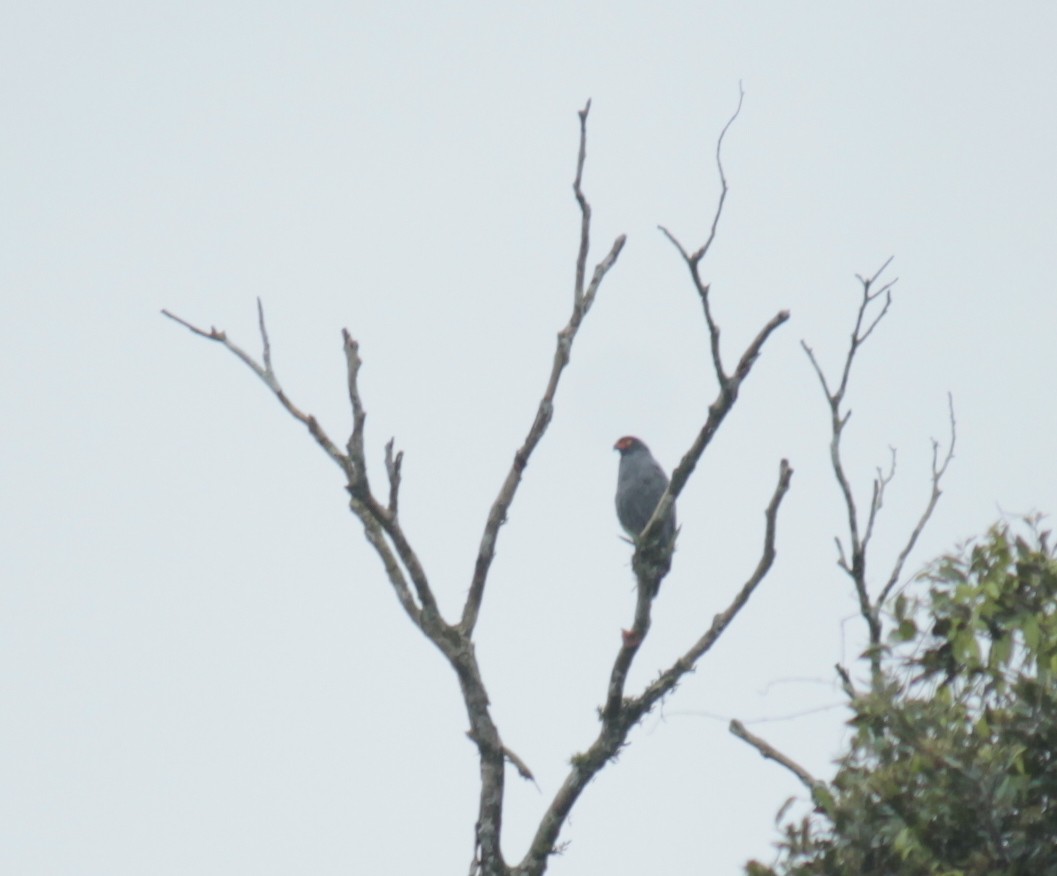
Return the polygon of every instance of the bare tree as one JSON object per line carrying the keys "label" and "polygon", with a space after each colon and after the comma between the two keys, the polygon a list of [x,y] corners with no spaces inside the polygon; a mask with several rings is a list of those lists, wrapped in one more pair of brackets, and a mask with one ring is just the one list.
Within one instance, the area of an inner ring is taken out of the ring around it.
{"label": "bare tree", "polygon": [[[847,527],[846,539],[836,536],[837,564],[851,582],[858,602],[859,613],[865,623],[868,643],[865,655],[869,665],[871,688],[876,689],[883,683],[882,658],[886,634],[884,612],[890,596],[901,580],[905,563],[933,514],[941,495],[941,481],[953,458],[956,439],[956,424],[952,398],[948,394],[949,436],[945,453],[937,439],[931,439],[931,488],[921,514],[900,548],[881,584],[872,586],[868,573],[871,542],[888,487],[896,474],[896,450],[891,448],[888,470],[878,467],[871,485],[870,498],[864,518],[860,510],[844,463],[842,437],[851,416],[846,397],[856,355],[889,311],[892,303],[892,288],[897,280],[881,282],[880,277],[893,261],[891,257],[870,277],[855,275],[861,288],[861,295],[847,350],[836,381],[826,376],[812,348],[803,340],[801,344],[820,383],[830,414],[831,429],[830,462],[843,502]],[[776,749],[763,739],[748,732],[742,723],[735,720],[730,723],[730,732],[754,747],[764,757],[790,770],[814,795],[826,786],[794,760]],[[844,692],[851,700],[859,695],[848,669],[838,664],[836,668]]]}
{"label": "bare tree", "polygon": [[570,318],[560,332],[544,391],[529,427],[487,516],[466,600],[457,620],[442,616],[427,573],[401,525],[399,510],[402,452],[395,452],[392,438],[385,445],[386,488],[379,494],[369,483],[366,464],[365,411],[357,381],[361,362],[359,344],[346,329],[342,335],[353,427],[343,447],[329,437],[314,417],[297,406],[284,391],[272,366],[270,344],[260,301],[258,313],[262,351],[259,361],[231,341],[223,330],[201,328],[167,311],[162,312],[197,335],[224,345],[263,381],[290,415],[305,425],[314,440],[343,473],[350,497],[350,508],[380,560],[393,591],[410,620],[439,649],[458,679],[469,723],[468,735],[478,750],[480,777],[479,804],[470,874],[484,876],[538,876],[546,871],[550,856],[558,850],[561,830],[584,788],[624,747],[630,731],[700,662],[745,605],[774,563],[777,518],[793,472],[786,459],[781,461],[773,494],[766,508],[761,554],[732,601],[679,657],[639,693],[625,691],[627,675],[650,628],[652,600],[672,563],[672,546],[660,537],[661,520],[681,493],[706,449],[733,407],[770,335],[790,317],[787,311],[778,312],[757,333],[730,369],[724,364],[719,327],[712,314],[710,285],[701,278],[701,265],[715,238],[728,188],[722,162],[722,141],[741,110],[743,92],[734,113],[720,132],[715,152],[721,191],[704,244],[690,253],[666,228],[660,228],[685,261],[709,331],[711,360],[718,388],[705,413],[703,423],[672,475],[669,486],[635,545],[632,566],[638,584],[634,617],[614,658],[602,705],[598,734],[587,750],[574,756],[566,778],[543,813],[527,851],[517,864],[506,862],[501,849],[505,769],[509,761],[524,778],[533,778],[528,766],[504,744],[494,718],[473,643],[500,529],[519,488],[526,465],[551,423],[555,395],[578,332],[626,241],[621,234],[587,277],[592,212],[581,185],[586,157],[586,125],[591,102],[579,112],[580,138],[573,189],[582,219]]}
{"label": "bare tree", "polygon": [[948,396],[950,436],[946,451],[941,460],[939,442],[932,438],[931,489],[926,505],[895,559],[887,576],[875,596],[871,596],[867,571],[868,552],[886,490],[896,473],[896,450],[892,447],[888,470],[878,467],[872,483],[871,496],[864,519],[858,507],[843,463],[842,438],[852,410],[846,406],[846,395],[856,354],[888,312],[892,302],[892,288],[897,280],[879,283],[882,274],[892,261],[891,256],[871,277],[856,276],[861,288],[861,297],[847,352],[836,385],[826,377],[811,347],[805,341],[800,342],[819,380],[830,411],[831,423],[830,459],[833,472],[840,489],[848,524],[846,543],[836,536],[838,564],[852,582],[868,635],[869,646],[867,651],[873,683],[877,683],[881,676],[881,651],[884,633],[882,610],[890,595],[900,580],[905,563],[932,515],[941,495],[941,481],[953,457],[956,438],[956,426],[952,398]]}

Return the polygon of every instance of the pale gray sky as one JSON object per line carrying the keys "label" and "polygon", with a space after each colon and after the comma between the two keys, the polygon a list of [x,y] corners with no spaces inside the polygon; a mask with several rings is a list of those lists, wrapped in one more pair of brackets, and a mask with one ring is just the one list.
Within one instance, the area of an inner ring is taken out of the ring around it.
{"label": "pale gray sky", "polygon": [[[486,512],[544,387],[556,332],[568,317],[579,216],[571,195],[579,106],[593,97],[585,187],[595,211],[593,264],[622,231],[630,240],[581,333],[547,434],[505,526],[479,629],[478,651],[504,740],[534,768],[543,793],[510,777],[505,850],[516,860],[573,755],[591,741],[608,670],[633,607],[632,580],[612,505],[618,435],[640,434],[669,470],[691,441],[714,391],[699,305],[679,258],[654,227],[664,223],[690,247],[703,240],[717,194],[713,143],[745,83],[746,105],[726,144],[729,204],[706,267],[729,360],[777,309],[791,310],[680,503],[681,547],[630,683],[635,691],[698,636],[755,565],[763,514],[783,454],[797,470],[780,524],[778,566],[725,638],[584,796],[562,837],[571,843],[552,873],[736,873],[747,856],[769,857],[774,813],[798,783],[726,732],[726,719],[776,717],[840,702],[830,667],[853,659],[863,640],[849,589],[832,562],[841,509],[827,466],[827,411],[798,341],[806,337],[831,369],[843,351],[857,298],[854,273],[870,273],[894,253],[895,303],[853,376],[847,455],[861,497],[893,444],[901,458],[877,542],[885,565],[926,498],[930,436],[946,436],[946,391],[955,394],[960,440],[944,498],[911,568],[1008,512],[1056,508],[1053,245],[1057,224],[1056,7],[1046,3],[387,3],[8,3],[1,32],[0,251],[3,453],[0,457],[0,872],[30,875],[466,873],[476,806],[477,764],[452,672],[406,620],[347,508],[340,475],[246,369],[158,315],[163,306],[256,348],[254,298],[266,305],[276,366],[288,392],[338,437],[348,428],[339,330],[345,325],[361,342],[369,450],[377,464],[390,434],[406,450],[403,518],[449,615],[462,601]],[[843,713],[839,709],[751,727],[823,777],[841,746]]]}

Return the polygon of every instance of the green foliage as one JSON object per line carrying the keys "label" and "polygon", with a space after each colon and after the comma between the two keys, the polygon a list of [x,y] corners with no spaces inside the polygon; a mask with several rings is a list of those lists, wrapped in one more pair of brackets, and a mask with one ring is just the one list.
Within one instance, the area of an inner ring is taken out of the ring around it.
{"label": "green foliage", "polygon": [[852,701],[854,735],[826,795],[815,794],[816,813],[786,828],[775,867],[752,862],[745,870],[751,876],[1019,876],[1057,873],[1057,555],[1036,521],[1029,521],[1022,536],[1003,524],[955,554],[939,559],[918,577],[928,590],[916,600],[900,595],[892,604],[892,626],[879,683]]}

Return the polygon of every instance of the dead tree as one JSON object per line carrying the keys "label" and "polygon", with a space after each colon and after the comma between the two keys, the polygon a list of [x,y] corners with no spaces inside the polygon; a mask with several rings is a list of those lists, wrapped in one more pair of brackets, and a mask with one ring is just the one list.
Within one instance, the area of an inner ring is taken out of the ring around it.
{"label": "dead tree", "polygon": [[604,693],[597,736],[586,750],[574,756],[567,776],[544,811],[529,846],[518,863],[507,862],[501,850],[505,770],[507,761],[525,778],[533,778],[525,762],[506,746],[494,719],[473,643],[500,531],[521,482],[525,468],[552,420],[555,396],[577,334],[626,241],[621,234],[587,277],[592,210],[581,186],[586,155],[586,127],[590,102],[579,112],[580,136],[573,191],[582,217],[570,319],[560,331],[545,387],[523,442],[515,452],[507,474],[489,511],[464,606],[458,618],[446,618],[439,609],[428,574],[400,523],[399,498],[403,455],[389,439],[383,452],[388,483],[379,491],[369,484],[366,461],[365,410],[358,383],[360,346],[347,329],[341,333],[353,427],[343,447],[330,437],[312,415],[302,410],[285,392],[273,368],[263,308],[257,301],[262,350],[259,361],[231,341],[223,330],[201,328],[167,311],[162,312],[200,337],[220,343],[249,367],[269,388],[289,414],[302,423],[345,478],[350,507],[381,562],[391,587],[411,622],[436,646],[457,676],[469,723],[467,734],[478,750],[480,787],[471,874],[482,876],[539,876],[546,871],[550,856],[558,850],[561,830],[585,786],[621,751],[631,730],[700,662],[741,610],[773,565],[778,511],[791,483],[792,468],[782,459],[773,494],[766,508],[761,554],[731,602],[684,652],[641,691],[629,694],[625,688],[629,670],[650,629],[652,598],[671,566],[671,550],[656,536],[666,511],[681,493],[706,449],[738,399],[742,387],[772,333],[790,317],[783,310],[766,322],[729,370],[723,361],[719,327],[712,313],[710,286],[701,277],[701,265],[715,238],[728,188],[722,162],[722,141],[741,110],[742,93],[737,108],[720,133],[715,151],[721,191],[704,244],[690,252],[664,227],[660,228],[686,263],[709,333],[710,355],[718,389],[705,410],[703,424],[673,472],[668,489],[636,544],[632,565],[637,581],[637,598],[631,627],[624,632]]}
{"label": "dead tree", "polygon": [[[851,582],[866,630],[868,643],[864,655],[868,663],[871,688],[876,690],[883,683],[882,658],[886,639],[885,610],[891,595],[901,581],[905,563],[933,514],[942,493],[941,482],[953,458],[956,440],[956,424],[952,398],[948,394],[949,438],[944,452],[938,439],[931,439],[930,491],[922,511],[879,583],[872,583],[868,574],[871,542],[884,502],[886,489],[895,477],[897,456],[895,448],[891,448],[888,469],[878,467],[872,480],[869,501],[863,514],[857,501],[844,461],[842,438],[852,413],[846,398],[853,367],[858,352],[887,314],[892,304],[892,288],[897,280],[881,282],[881,276],[893,261],[891,257],[870,277],[856,275],[860,288],[860,297],[848,348],[836,379],[827,377],[812,348],[803,340],[801,344],[820,383],[830,415],[830,465],[840,491],[847,527],[845,538],[836,535],[837,565]],[[825,786],[795,761],[746,729],[740,721],[730,722],[730,732],[754,747],[764,758],[772,760],[789,770],[814,794]],[[835,667],[845,694],[851,700],[859,695],[848,668],[839,664]]]}

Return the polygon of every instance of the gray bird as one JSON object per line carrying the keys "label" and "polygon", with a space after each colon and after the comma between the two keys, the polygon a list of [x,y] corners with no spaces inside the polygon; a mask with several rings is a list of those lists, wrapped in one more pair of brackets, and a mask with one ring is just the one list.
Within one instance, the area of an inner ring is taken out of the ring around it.
{"label": "gray bird", "polygon": [[[649,521],[658,503],[668,486],[669,478],[653,457],[648,448],[639,438],[626,436],[619,439],[613,446],[620,454],[617,489],[615,498],[617,515],[622,526],[633,539],[637,539]],[[673,503],[662,522],[659,534],[665,542],[670,544],[674,538],[676,529],[675,509]]]}

